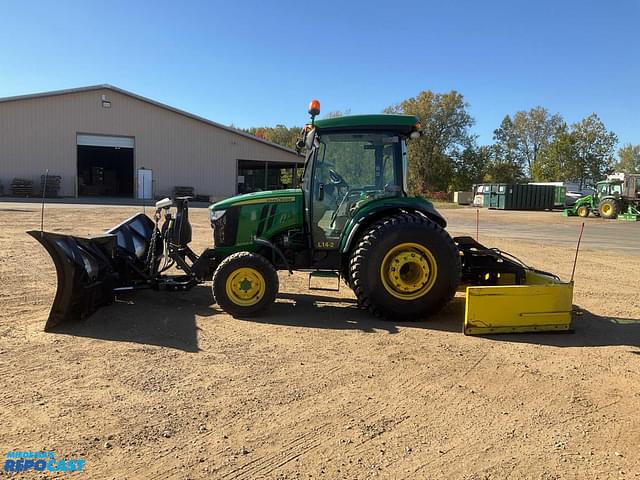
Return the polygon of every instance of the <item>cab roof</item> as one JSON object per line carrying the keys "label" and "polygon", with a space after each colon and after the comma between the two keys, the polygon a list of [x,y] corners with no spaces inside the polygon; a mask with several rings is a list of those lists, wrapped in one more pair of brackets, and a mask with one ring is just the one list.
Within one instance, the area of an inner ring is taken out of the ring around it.
{"label": "cab roof", "polygon": [[370,114],[368,115],[355,115],[338,117],[319,120],[315,121],[315,127],[320,133],[324,131],[347,131],[360,130],[365,131],[378,130],[391,131],[403,134],[408,134],[417,129],[417,125],[420,121],[417,117],[410,115],[382,114]]}

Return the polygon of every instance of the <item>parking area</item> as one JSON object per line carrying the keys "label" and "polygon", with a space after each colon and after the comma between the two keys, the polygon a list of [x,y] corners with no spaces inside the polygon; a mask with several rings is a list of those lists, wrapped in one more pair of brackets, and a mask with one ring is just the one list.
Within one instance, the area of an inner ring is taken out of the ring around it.
{"label": "parking area", "polygon": [[[640,222],[633,222],[614,220],[606,220],[592,216],[585,219],[577,217],[564,217],[560,211],[549,212],[545,211],[517,211],[491,210],[484,208],[479,210],[478,220],[480,236],[496,237],[518,241],[530,241],[541,245],[576,246],[582,223],[586,223],[581,244],[583,248],[592,251],[613,251],[626,255],[640,255]],[[475,209],[467,208],[443,210],[449,222],[449,230],[454,234],[471,234],[475,237],[477,220]]]}
{"label": "parking area", "polygon": [[[208,284],[183,293],[141,292],[123,298],[84,321],[47,334],[41,331],[56,289],[55,269],[47,254],[25,231],[40,228],[40,208],[36,203],[0,202],[0,425],[0,450],[53,449],[88,460],[85,469],[90,478],[278,478],[468,478],[640,478],[640,294],[640,224],[588,218],[576,273],[574,329],[573,334],[532,334],[474,337],[461,335],[465,299],[459,296],[434,319],[405,323],[373,319],[358,309],[350,289],[343,285],[339,292],[308,292],[306,275],[280,273],[280,298],[265,317],[241,321],[222,313],[212,301]],[[569,279],[582,218],[565,218],[558,212],[517,212],[484,210],[480,210],[480,242],[512,253],[527,263]],[[46,207],[45,225],[48,231],[81,235],[101,232],[144,207],[51,204]],[[471,208],[444,209],[452,235],[476,235],[476,211]],[[211,234],[206,208],[191,210],[195,252],[209,245]]]}

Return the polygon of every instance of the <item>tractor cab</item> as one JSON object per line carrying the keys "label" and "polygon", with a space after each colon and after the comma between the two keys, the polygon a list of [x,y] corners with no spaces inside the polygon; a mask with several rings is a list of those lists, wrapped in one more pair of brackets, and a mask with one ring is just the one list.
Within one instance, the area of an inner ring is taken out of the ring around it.
{"label": "tractor cab", "polygon": [[619,180],[612,181],[608,180],[606,181],[601,181],[596,184],[596,194],[598,199],[600,200],[610,196],[621,196],[623,189],[623,182]]}
{"label": "tractor cab", "polygon": [[312,236],[314,249],[336,249],[345,230],[352,221],[355,215],[377,200],[407,196],[407,162],[406,141],[409,136],[419,136],[420,125],[416,117],[407,115],[359,115],[314,121],[316,113],[313,102],[309,111],[312,116],[312,122],[304,128],[299,147],[305,148],[306,152],[302,187],[305,207],[304,216]]}

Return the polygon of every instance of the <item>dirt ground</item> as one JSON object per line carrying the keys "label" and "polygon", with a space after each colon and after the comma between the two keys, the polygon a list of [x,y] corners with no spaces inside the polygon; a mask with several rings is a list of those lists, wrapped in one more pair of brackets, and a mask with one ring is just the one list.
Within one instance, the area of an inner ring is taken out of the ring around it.
{"label": "dirt ground", "polygon": [[[458,297],[436,318],[414,324],[375,320],[357,309],[352,295],[343,284],[339,293],[308,293],[306,275],[281,276],[281,294],[268,315],[253,321],[233,319],[212,305],[208,284],[185,293],[140,292],[100,311],[86,321],[45,334],[42,330],[56,287],[54,267],[44,250],[23,231],[39,227],[38,205],[0,202],[0,454],[10,450],[55,450],[59,456],[86,458],[86,478],[345,479],[474,479],[531,478],[535,479],[640,478],[640,243],[640,225],[588,219],[585,236],[617,239],[614,247],[585,239],[576,274],[574,334],[530,334],[477,337],[462,336],[463,299]],[[531,265],[570,277],[579,222],[556,213],[489,212],[482,210],[481,241],[513,253]],[[103,231],[141,208],[50,205],[45,222],[48,230],[81,235]],[[475,233],[474,209],[445,210],[453,234]],[[195,251],[207,247],[211,233],[204,208],[192,210]]]}

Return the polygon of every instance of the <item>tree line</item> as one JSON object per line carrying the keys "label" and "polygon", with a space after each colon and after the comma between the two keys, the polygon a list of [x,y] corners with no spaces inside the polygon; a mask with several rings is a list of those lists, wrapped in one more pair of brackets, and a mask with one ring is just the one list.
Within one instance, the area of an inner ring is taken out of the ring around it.
{"label": "tree line", "polygon": [[[592,184],[613,172],[640,173],[640,145],[625,144],[615,153],[618,137],[607,128],[597,114],[593,113],[580,121],[568,124],[558,112],[553,114],[541,106],[506,116],[494,131],[492,145],[478,145],[478,137],[471,132],[475,121],[468,111],[469,106],[461,93],[454,91],[443,93],[424,91],[418,95],[386,108],[384,113],[407,114],[414,115],[420,119],[424,135],[409,142],[410,186],[416,195],[470,189],[472,184],[485,182],[512,183],[531,181],[563,181],[576,182],[582,187]],[[301,127],[274,126],[244,130],[258,137],[293,149]],[[324,117],[340,116],[342,112],[331,112]]]}

